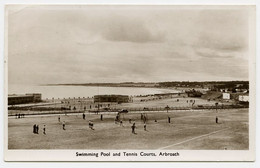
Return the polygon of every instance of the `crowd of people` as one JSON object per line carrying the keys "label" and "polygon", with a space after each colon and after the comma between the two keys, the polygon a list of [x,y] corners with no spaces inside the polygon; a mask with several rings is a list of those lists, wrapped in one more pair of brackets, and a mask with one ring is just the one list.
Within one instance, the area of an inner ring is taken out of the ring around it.
{"label": "crowd of people", "polygon": [[34,124],[33,127],[33,133],[35,134],[39,134],[39,125]]}
{"label": "crowd of people", "polygon": [[[143,123],[143,127],[146,132],[147,130],[147,121],[148,117],[146,113],[141,113],[141,120]],[[120,126],[124,127],[123,122],[123,121],[120,117],[120,113],[117,113],[116,117],[115,118],[115,124],[120,124]],[[131,125],[132,123],[131,129],[133,134],[136,134],[135,129],[137,128],[136,125],[135,120],[132,120],[130,117],[129,122]],[[63,131],[64,130],[66,130],[66,122],[64,121],[61,122],[61,117],[59,114],[58,118],[58,122],[61,123]],[[33,133],[35,134],[39,134],[39,125],[35,124],[33,126]],[[93,130],[94,130],[94,122],[91,120],[89,120],[88,123],[90,129]],[[47,135],[46,134],[46,125],[43,125],[43,134]],[[82,115],[83,120],[87,119],[86,118],[86,116],[84,112]],[[100,115],[100,120],[103,121],[103,114]],[[170,117],[168,117],[168,123],[170,123]],[[155,121],[156,122],[157,122],[156,118]]]}
{"label": "crowd of people", "polygon": [[[141,113],[140,115],[140,119],[143,123],[143,127],[144,131],[147,131],[147,127],[148,115],[145,113]],[[120,124],[120,126],[124,127],[123,122],[122,116],[121,116],[120,112],[116,114],[115,119],[115,124]],[[129,120],[129,124],[131,124],[131,129],[133,134],[136,134],[136,130],[137,128],[135,120],[132,120],[130,117]],[[61,123],[63,131],[64,130],[66,130],[66,123],[63,119],[63,121],[61,121],[61,117],[59,114],[58,118],[58,122]],[[39,134],[39,125],[35,124],[33,126],[33,133],[35,134]],[[91,130],[95,130],[94,127],[94,122],[91,120],[89,120],[88,123],[89,127]],[[47,135],[46,134],[46,125],[43,125],[42,131],[43,129],[43,134]],[[82,119],[85,120],[86,120],[86,115],[84,112],[82,115]],[[169,115],[167,118],[167,122],[170,123],[171,123],[171,118]],[[103,114],[101,114],[100,117],[100,121],[103,121]],[[215,121],[218,125],[219,121],[218,116],[217,118],[216,116],[216,121]],[[157,119],[154,119],[154,122],[157,122]]]}

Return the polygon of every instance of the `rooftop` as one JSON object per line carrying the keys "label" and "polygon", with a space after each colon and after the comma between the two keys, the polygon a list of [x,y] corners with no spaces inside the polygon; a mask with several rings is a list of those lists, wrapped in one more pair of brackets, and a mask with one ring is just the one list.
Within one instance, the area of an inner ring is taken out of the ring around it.
{"label": "rooftop", "polygon": [[34,95],[22,95],[12,94],[7,96],[9,97],[7,98],[12,97],[32,97]]}

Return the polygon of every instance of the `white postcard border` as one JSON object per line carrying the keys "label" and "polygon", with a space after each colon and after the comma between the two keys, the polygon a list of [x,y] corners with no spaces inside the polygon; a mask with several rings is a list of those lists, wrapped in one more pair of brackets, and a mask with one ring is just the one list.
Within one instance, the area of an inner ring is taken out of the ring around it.
{"label": "white postcard border", "polygon": [[[6,102],[7,98],[8,82],[7,84],[8,79],[7,70],[8,70],[7,63],[5,63],[5,81],[4,79],[5,86],[5,90],[4,94],[5,96],[4,103],[5,107],[4,120],[5,138],[4,157],[5,161],[255,161],[255,120],[256,112],[255,105],[256,95],[254,94],[250,94],[250,100],[249,121],[250,125],[249,134],[249,150],[237,151],[239,150],[229,151],[216,151],[206,150],[208,151],[200,150],[159,150],[122,150],[118,151],[110,150],[69,150],[8,150],[8,125],[7,123],[8,119]],[[140,155],[141,152],[150,153],[156,152],[156,156],[160,152],[178,152],[181,156],[167,157],[148,157],[124,156],[116,157],[112,156],[106,157],[77,157],[75,152],[94,152],[99,152],[97,153],[106,152],[115,153],[120,152],[122,155],[122,152],[137,153]],[[255,93],[256,88],[255,83],[255,64],[255,57],[254,57],[256,48],[255,44],[253,45],[249,45],[253,48],[250,48],[250,56],[249,63],[250,71],[249,69],[250,92]],[[251,29],[254,33],[249,35],[251,36],[250,40],[253,41],[251,38],[255,39],[255,26],[253,23]],[[8,62],[7,58],[7,41],[5,41],[5,62]],[[5,40],[7,40],[7,30],[5,27]],[[253,13],[252,20],[254,20],[254,11]],[[7,27],[7,19],[5,25]]]}

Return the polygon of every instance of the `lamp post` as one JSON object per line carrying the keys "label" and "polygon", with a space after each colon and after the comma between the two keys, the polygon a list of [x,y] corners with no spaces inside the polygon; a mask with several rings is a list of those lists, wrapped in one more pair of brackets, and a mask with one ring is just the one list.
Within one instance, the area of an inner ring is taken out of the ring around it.
{"label": "lamp post", "polygon": [[167,109],[167,113],[168,113],[169,107],[167,104],[166,109]]}
{"label": "lamp post", "polygon": [[217,102],[215,103],[216,109],[216,123],[218,123],[217,108],[218,104]]}

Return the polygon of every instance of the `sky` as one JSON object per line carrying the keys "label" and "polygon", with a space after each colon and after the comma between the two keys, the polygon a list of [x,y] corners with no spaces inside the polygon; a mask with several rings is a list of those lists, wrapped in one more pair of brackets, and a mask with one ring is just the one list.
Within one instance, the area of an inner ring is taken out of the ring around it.
{"label": "sky", "polygon": [[248,80],[249,39],[248,34],[248,8],[218,7],[186,7],[164,6],[73,6],[9,6],[8,11],[8,84],[41,84],[74,83],[115,82],[152,82],[175,81],[215,81],[238,80]]}

